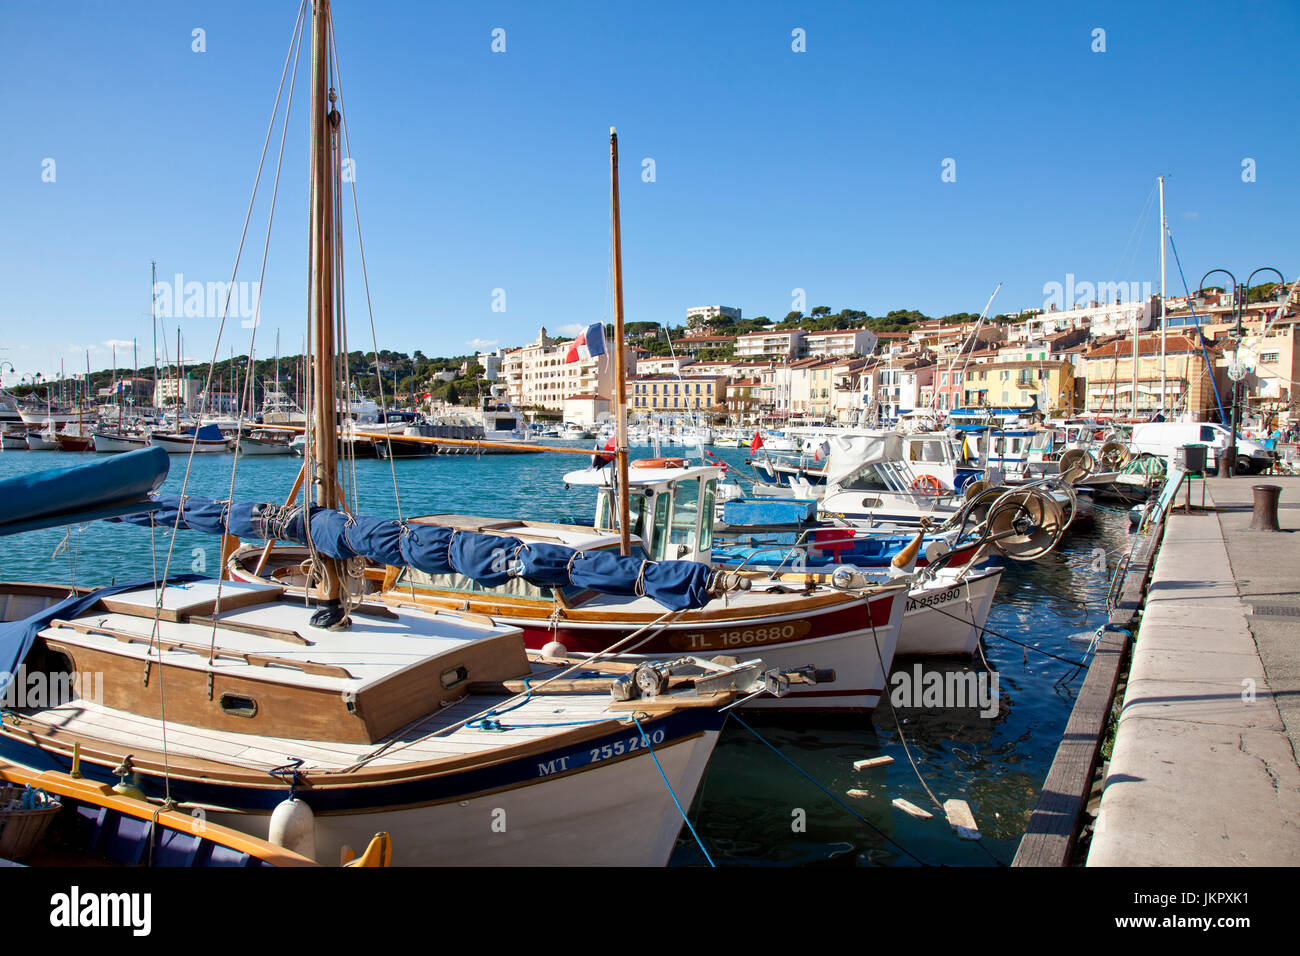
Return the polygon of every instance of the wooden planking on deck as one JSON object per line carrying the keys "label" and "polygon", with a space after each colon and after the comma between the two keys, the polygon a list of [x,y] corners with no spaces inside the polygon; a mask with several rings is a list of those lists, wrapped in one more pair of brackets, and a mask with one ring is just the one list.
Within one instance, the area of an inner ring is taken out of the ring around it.
{"label": "wooden planking on deck", "polygon": [[[1017,867],[1061,867],[1069,865],[1089,797],[1122,666],[1127,658],[1132,637],[1122,630],[1106,630],[1100,639],[1037,803],[1011,865]],[[1140,610],[1156,551],[1164,529],[1163,519],[1135,548],[1126,573],[1123,588],[1110,615],[1107,627],[1130,630]]]}
{"label": "wooden planking on deck", "polygon": [[[475,754],[509,744],[529,742],[551,736],[559,730],[554,724],[602,718],[620,719],[608,713],[609,695],[566,695],[562,698],[538,697],[499,718],[507,729],[500,731],[459,728],[449,734],[435,736],[436,731],[505,702],[505,698],[471,697],[429,716],[425,722],[397,738],[372,744],[352,744],[243,735],[169,722],[166,726],[167,751],[218,762],[270,767],[282,765],[289,756],[305,759],[308,769],[336,769],[349,766],[387,744],[388,748],[370,763],[388,765]],[[106,708],[90,702],[80,701],[31,716],[64,731],[97,738],[119,747],[144,746],[162,751],[162,722],[156,719]],[[529,726],[511,725],[514,720]]]}

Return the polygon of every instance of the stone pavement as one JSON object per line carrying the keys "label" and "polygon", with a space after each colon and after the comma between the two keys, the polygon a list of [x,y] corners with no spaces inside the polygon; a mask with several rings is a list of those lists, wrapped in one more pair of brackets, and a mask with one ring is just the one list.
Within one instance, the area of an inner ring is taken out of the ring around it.
{"label": "stone pavement", "polygon": [[[1132,865],[1300,865],[1300,772],[1293,736],[1300,727],[1300,677],[1296,637],[1300,619],[1278,608],[1300,608],[1300,479],[1258,478],[1209,480],[1207,501],[1222,511],[1183,515],[1180,502],[1169,518],[1139,628],[1117,734],[1088,858],[1089,866]],[[1252,484],[1282,484],[1281,533],[1248,532]],[[1199,483],[1192,490],[1192,504],[1200,503]]]}

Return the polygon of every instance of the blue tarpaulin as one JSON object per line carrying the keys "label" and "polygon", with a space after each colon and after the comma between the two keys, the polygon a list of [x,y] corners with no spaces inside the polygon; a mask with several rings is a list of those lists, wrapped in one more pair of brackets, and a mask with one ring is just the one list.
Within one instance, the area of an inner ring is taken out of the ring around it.
{"label": "blue tarpaulin", "polygon": [[[668,609],[681,610],[701,607],[709,602],[710,566],[685,560],[657,562],[634,556],[624,557],[610,551],[582,551],[558,545],[526,543],[515,537],[365,517],[354,517],[329,509],[311,509],[311,547],[326,557],[345,559],[359,555],[381,565],[408,566],[432,575],[460,573],[486,588],[500,587],[516,576],[542,587],[576,587],[601,593],[629,596],[644,594]],[[190,495],[181,510],[181,527],[191,530],[300,544],[307,544],[301,509],[286,514],[273,503],[227,505]],[[120,519],[145,526],[173,527],[181,504],[177,495],[156,495],[159,508],[151,515],[132,516]]]}

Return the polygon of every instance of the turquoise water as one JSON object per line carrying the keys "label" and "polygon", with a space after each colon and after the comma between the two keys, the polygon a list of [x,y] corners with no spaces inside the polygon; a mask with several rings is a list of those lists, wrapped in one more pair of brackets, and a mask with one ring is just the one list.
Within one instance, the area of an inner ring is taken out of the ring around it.
{"label": "turquoise water", "polygon": [[[869,718],[744,717],[755,730],[872,824],[864,824],[813,785],[734,720],[727,724],[689,816],[715,863],[734,865],[913,865],[925,863],[976,866],[1010,862],[1064,729],[1082,675],[1061,681],[1073,668],[989,635],[984,653],[998,675],[998,714],[985,719],[975,709],[881,708]],[[592,518],[596,498],[591,488],[564,489],[563,474],[589,465],[583,456],[539,454],[356,462],[359,513],[398,517],[424,513],[453,512],[550,520]],[[1069,635],[1095,630],[1105,619],[1104,600],[1111,566],[1128,541],[1125,512],[1098,506],[1094,528],[1071,533],[1054,552],[1034,564],[1007,563],[988,628],[1073,660],[1084,651]],[[167,560],[170,533],[100,521],[73,529],[52,529],[5,539],[0,579],[93,585],[151,577]],[[237,499],[284,502],[302,461],[289,457],[239,458],[234,486]],[[895,717],[922,777],[938,800],[967,800],[984,838],[979,842],[959,840],[925,792],[904,751]],[[196,456],[187,482],[187,493],[217,498],[230,497],[232,456]],[[171,570],[215,574],[218,564],[218,542],[211,536],[182,532],[172,551]],[[0,452],[0,477],[92,460],[92,456],[53,452]],[[702,854],[685,827],[672,861],[675,866],[704,863]],[[890,806],[896,796],[936,814],[931,820],[917,820]],[[174,455],[165,491],[181,491],[186,459]],[[853,761],[881,755],[895,758],[888,767],[854,771]],[[744,461],[745,449],[713,449],[733,465]],[[982,665],[948,664],[945,669],[959,671]],[[593,442],[555,443],[588,448]]]}

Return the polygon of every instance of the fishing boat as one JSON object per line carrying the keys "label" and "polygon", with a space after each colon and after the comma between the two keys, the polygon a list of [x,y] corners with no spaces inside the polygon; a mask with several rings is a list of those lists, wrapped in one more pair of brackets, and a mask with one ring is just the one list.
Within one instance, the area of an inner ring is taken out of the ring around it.
{"label": "fishing boat", "polygon": [[0,432],[0,450],[27,450],[28,448],[25,431],[17,428],[7,428]]}
{"label": "fishing boat", "polygon": [[98,453],[120,453],[137,450],[146,447],[150,444],[150,436],[146,434],[133,434],[116,431],[110,431],[96,430],[93,434],[94,450]]}
{"label": "fishing boat", "polygon": [[[17,842],[16,861],[28,866],[108,866],[202,868],[318,867],[316,861],[278,845],[207,821],[203,817],[174,809],[161,808],[138,797],[136,788],[126,782],[114,787],[84,779],[75,753],[70,771],[34,771],[0,761],[0,802],[9,794],[33,795],[32,808],[10,815],[29,818],[22,823],[30,832],[0,842],[0,858],[11,851],[3,844]],[[387,834],[377,834],[363,855],[346,863],[350,866],[383,866],[392,856]]]}
{"label": "fishing boat", "polygon": [[291,454],[289,433],[282,432],[278,433],[272,430],[259,429],[245,435],[241,434],[231,440],[231,448],[238,454],[248,456],[270,456]]}
{"label": "fishing boat", "polygon": [[215,424],[206,424],[199,427],[170,432],[154,431],[150,437],[150,444],[160,448],[170,454],[182,455],[197,454],[220,454],[230,451],[231,442]]}
{"label": "fishing boat", "polygon": [[25,439],[26,444],[29,450],[38,451],[59,451],[60,447],[57,434],[52,427],[47,425],[44,429],[33,429],[27,432]]}

